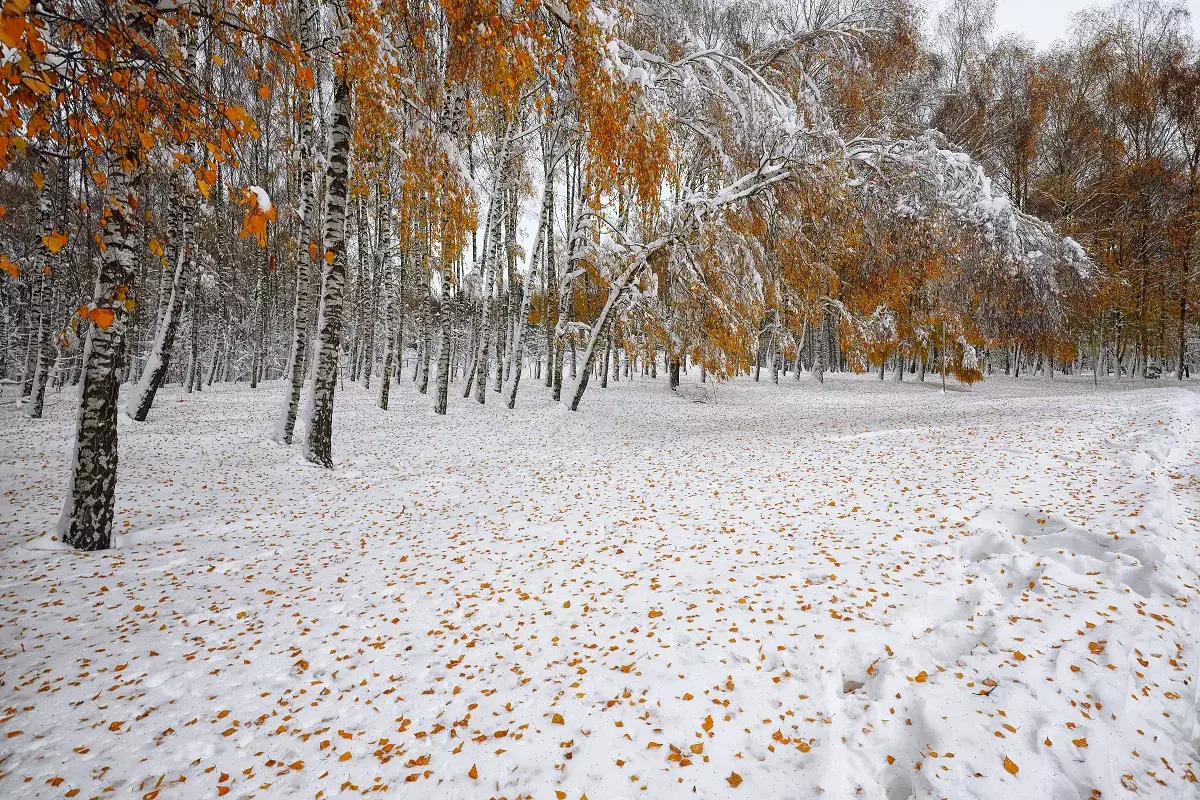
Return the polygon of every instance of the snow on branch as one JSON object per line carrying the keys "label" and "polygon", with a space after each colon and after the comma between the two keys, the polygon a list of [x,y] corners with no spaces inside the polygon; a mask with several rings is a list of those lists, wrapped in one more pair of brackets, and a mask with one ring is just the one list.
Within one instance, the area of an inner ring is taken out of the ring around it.
{"label": "snow on branch", "polygon": [[852,185],[873,189],[886,188],[897,198],[895,212],[901,216],[923,217],[937,211],[946,212],[959,223],[979,229],[985,242],[1018,268],[1035,287],[1051,292],[1058,291],[1057,270],[1068,267],[1081,281],[1094,274],[1095,266],[1079,244],[1071,238],[1059,235],[1049,223],[1016,208],[1008,197],[996,189],[982,167],[966,153],[953,148],[939,131],[929,130],[918,138],[909,140],[857,139],[847,143],[846,152],[855,173]]}

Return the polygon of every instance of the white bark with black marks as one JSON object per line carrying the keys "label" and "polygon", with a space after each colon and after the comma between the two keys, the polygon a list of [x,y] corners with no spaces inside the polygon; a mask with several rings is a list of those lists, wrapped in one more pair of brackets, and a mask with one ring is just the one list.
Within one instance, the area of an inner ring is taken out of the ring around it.
{"label": "white bark with black marks", "polygon": [[101,236],[104,246],[99,255],[99,272],[93,297],[99,320],[113,314],[107,325],[94,323],[89,326],[84,347],[81,396],[70,482],[57,530],[63,542],[76,549],[90,551],[109,549],[111,543],[118,458],[117,445],[118,393],[125,332],[129,317],[122,295],[129,300],[134,271],[132,189],[128,176],[129,161],[113,156],[107,177],[107,204]]}
{"label": "white bark with black marks", "polygon": [[491,338],[490,315],[495,287],[501,241],[500,228],[503,212],[501,199],[507,184],[507,177],[510,167],[509,151],[516,126],[515,119],[508,121],[499,150],[494,181],[487,219],[486,243],[483,266],[483,289],[481,303],[479,347],[476,360],[475,389],[476,401],[481,404],[485,404],[489,361],[489,346]]}
{"label": "white bark with black marks", "polygon": [[548,168],[543,186],[537,227],[526,250],[527,258],[526,270],[523,281],[521,306],[518,311],[512,328],[510,341],[508,345],[508,364],[505,371],[507,376],[504,388],[504,395],[507,407],[511,409],[515,407],[516,396],[521,376],[526,327],[532,302],[536,274],[539,266],[540,244],[552,212],[553,188],[553,162],[548,162]]}
{"label": "white bark with black marks", "polygon": [[36,357],[34,374],[25,408],[26,415],[34,419],[42,417],[46,386],[57,352],[51,326],[53,307],[55,256],[45,243],[55,232],[49,161],[45,154],[38,154],[38,169],[44,177],[43,186],[39,191],[37,208],[42,238],[38,251],[40,258],[38,323],[35,337]]}
{"label": "white bark with black marks", "polygon": [[322,272],[320,308],[317,329],[318,342],[309,404],[304,453],[306,460],[328,468],[332,468],[332,424],[340,347],[343,299],[346,266],[345,239],[349,180],[350,90],[345,75],[338,75],[334,91],[328,157],[328,180],[323,237],[324,266]]}
{"label": "white bark with black marks", "polygon": [[[302,392],[309,347],[313,273],[321,254],[316,242],[317,225],[316,212],[316,181],[313,168],[313,153],[318,131],[313,119],[311,91],[301,86],[298,93],[299,123],[297,128],[300,178],[300,203],[297,213],[296,281],[291,354],[284,377],[285,393],[284,402],[274,432],[274,440],[287,444],[292,443]],[[305,4],[301,4],[300,34],[304,53],[311,51],[312,32],[311,17]]]}

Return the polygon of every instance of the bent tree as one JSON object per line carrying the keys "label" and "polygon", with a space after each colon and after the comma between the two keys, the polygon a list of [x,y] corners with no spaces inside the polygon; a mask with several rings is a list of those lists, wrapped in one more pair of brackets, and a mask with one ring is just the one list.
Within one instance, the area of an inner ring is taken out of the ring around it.
{"label": "bent tree", "polygon": [[[127,406],[127,414],[136,421],[145,422],[151,409],[158,390],[162,386],[171,362],[175,341],[181,320],[193,260],[194,218],[195,205],[190,191],[181,191],[181,209],[176,242],[171,243],[174,264],[171,273],[169,295],[155,329],[155,337],[140,380]],[[181,186],[186,179],[182,174],[176,186]]]}

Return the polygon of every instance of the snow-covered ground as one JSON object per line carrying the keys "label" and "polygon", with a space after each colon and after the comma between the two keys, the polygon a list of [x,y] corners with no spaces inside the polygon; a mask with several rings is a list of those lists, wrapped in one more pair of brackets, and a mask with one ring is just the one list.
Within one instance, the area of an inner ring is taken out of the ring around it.
{"label": "snow-covered ground", "polygon": [[297,462],[297,451],[267,442],[283,387],[222,387],[193,396],[168,388],[145,425],[122,420],[118,510],[121,550],[90,556],[44,549],[64,488],[75,404],[66,396],[51,398],[47,419],[31,422],[6,403],[0,421],[0,797],[327,797],[374,793],[405,798],[912,798],[1197,797],[1200,535],[1200,396],[1166,379],[1149,385],[993,378],[967,392],[833,375],[823,388],[806,381],[700,387],[693,373],[679,397],[649,379],[591,388],[578,415],[558,408],[529,380],[516,411],[456,399],[443,419],[405,382],[385,413],[357,386],[338,392],[333,473]]}

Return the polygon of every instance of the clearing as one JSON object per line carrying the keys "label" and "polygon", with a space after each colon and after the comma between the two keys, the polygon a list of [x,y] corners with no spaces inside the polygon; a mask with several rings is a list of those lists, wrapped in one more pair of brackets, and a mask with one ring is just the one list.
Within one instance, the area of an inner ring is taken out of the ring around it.
{"label": "clearing", "polygon": [[830,798],[1195,797],[1198,763],[1200,395],[1167,380],[1146,384],[992,378],[968,391],[834,374],[822,388],[809,381],[700,387],[693,373],[677,397],[660,381],[627,380],[589,392],[578,415],[554,405],[531,380],[514,411],[455,398],[445,419],[403,381],[386,413],[351,383],[337,395],[333,473],[300,463],[297,451],[267,441],[283,387],[219,387],[196,396],[167,388],[146,425],[120,420],[119,549],[96,555],[57,551],[48,537],[65,489],[76,402],[68,393],[50,398],[47,419],[30,421],[6,403],[0,419],[0,797],[327,797],[377,793],[416,798]]}

